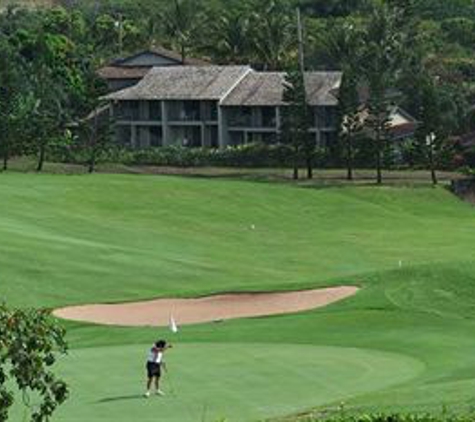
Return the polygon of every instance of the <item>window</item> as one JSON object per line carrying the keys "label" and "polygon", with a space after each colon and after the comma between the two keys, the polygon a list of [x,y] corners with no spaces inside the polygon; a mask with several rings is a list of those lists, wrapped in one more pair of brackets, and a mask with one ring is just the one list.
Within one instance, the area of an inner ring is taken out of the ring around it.
{"label": "window", "polygon": [[252,112],[251,108],[247,107],[233,107],[229,109],[229,126],[233,127],[250,127],[252,124]]}
{"label": "window", "polygon": [[182,127],[174,127],[170,128],[171,132],[171,138],[174,144],[180,146],[193,148],[196,147],[201,147],[202,145],[201,127],[197,126],[184,126]]}
{"label": "window", "polygon": [[337,123],[337,111],[336,107],[330,107],[327,106],[323,107],[317,107],[315,115],[316,117],[316,123],[317,127],[322,128],[334,128]]}
{"label": "window", "polygon": [[139,126],[137,127],[136,128],[136,137],[135,148],[142,149],[150,147],[150,139],[149,134],[150,136],[149,128],[144,126]]}
{"label": "window", "polygon": [[117,143],[121,146],[130,147],[131,145],[131,126],[127,125],[118,125],[116,129],[116,137]]}
{"label": "window", "polygon": [[200,101],[195,101],[188,100],[186,101],[171,101],[168,103],[169,107],[169,119],[172,121],[196,121],[200,120]]}
{"label": "window", "polygon": [[156,101],[150,101],[148,102],[149,106],[149,120],[156,121],[160,121],[161,119],[161,103],[162,102],[154,100]]}
{"label": "window", "polygon": [[153,147],[158,147],[162,146],[162,128],[159,126],[151,126],[149,130],[150,130],[150,146]]}
{"label": "window", "polygon": [[261,108],[262,114],[262,126],[265,127],[275,127],[276,123],[276,108],[274,107],[263,107]]}
{"label": "window", "polygon": [[206,128],[208,145],[212,148],[217,148],[219,147],[219,143],[218,128],[217,126],[211,126]]}
{"label": "window", "polygon": [[202,107],[203,113],[203,120],[210,121],[217,121],[218,117],[218,114],[217,103],[213,101],[207,101],[202,103],[203,109]]}
{"label": "window", "polygon": [[200,105],[199,101],[184,101],[183,104],[183,112],[181,121],[182,120],[191,121],[195,121],[200,120]]}
{"label": "window", "polygon": [[114,106],[114,117],[119,120],[138,120],[140,115],[139,101],[121,101]]}

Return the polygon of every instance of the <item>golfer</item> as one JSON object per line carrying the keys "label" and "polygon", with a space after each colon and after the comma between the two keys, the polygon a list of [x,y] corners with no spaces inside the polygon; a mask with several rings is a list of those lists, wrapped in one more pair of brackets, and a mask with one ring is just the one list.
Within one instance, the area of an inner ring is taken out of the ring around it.
{"label": "golfer", "polygon": [[159,383],[161,375],[162,366],[165,370],[166,368],[163,357],[166,350],[172,346],[168,344],[165,340],[158,340],[153,346],[150,350],[148,356],[146,365],[147,373],[147,389],[144,397],[150,397],[151,391],[152,382],[154,381],[155,390],[155,394],[162,396],[165,394],[161,391],[159,387]]}

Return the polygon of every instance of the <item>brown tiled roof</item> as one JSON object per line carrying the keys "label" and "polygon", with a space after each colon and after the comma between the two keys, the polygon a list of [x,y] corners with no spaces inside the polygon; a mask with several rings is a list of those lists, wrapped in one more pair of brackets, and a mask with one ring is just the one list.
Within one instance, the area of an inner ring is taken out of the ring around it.
{"label": "brown tiled roof", "polygon": [[390,135],[392,139],[397,139],[406,138],[414,135],[416,131],[417,127],[417,123],[415,122],[407,122],[409,123],[405,123],[396,125],[392,125],[389,129],[389,135]]}
{"label": "brown tiled roof", "polygon": [[137,85],[108,95],[105,99],[118,100],[219,100],[225,96],[251,69],[247,66],[166,66],[166,67],[154,67]]}
{"label": "brown tiled roof", "polygon": [[305,76],[305,81],[308,101],[310,106],[336,106],[338,102],[337,94],[340,87],[342,76],[342,72],[330,71],[326,72],[307,72]]}
{"label": "brown tiled roof", "polygon": [[[285,72],[253,72],[248,74],[240,84],[223,100],[222,105],[233,106],[278,106],[284,104],[283,97],[285,82]],[[307,72],[305,76],[305,82],[308,102],[311,106],[322,105],[332,106],[337,105],[338,101],[336,97],[336,93],[339,87],[341,80],[341,72]]]}
{"label": "brown tiled roof", "polygon": [[127,61],[128,61],[143,54],[155,54],[166,58],[172,61],[177,65],[203,66],[208,65],[211,63],[203,59],[188,57],[182,62],[181,54],[160,46],[154,46],[156,47],[141,51],[126,57],[117,59],[108,65],[101,68],[97,72],[99,76],[105,79],[141,79],[154,66],[133,66],[127,65]]}
{"label": "brown tiled roof", "polygon": [[162,46],[154,46],[147,51],[166,57],[170,59],[175,60],[186,65],[202,66],[203,65],[210,65],[210,62],[206,60],[192,57],[185,56],[184,63],[182,60],[181,54],[175,51],[167,49]]}
{"label": "brown tiled roof", "polygon": [[148,49],[140,51],[129,56],[115,60],[112,64],[114,66],[121,66],[127,61],[140,55],[150,53],[158,55],[169,59],[176,62],[176,64],[180,64],[189,65],[199,66],[210,65],[210,62],[206,60],[190,57],[185,57],[184,63],[182,60],[181,54],[175,51],[166,48],[161,46],[155,46]]}
{"label": "brown tiled roof", "polygon": [[282,105],[283,101],[284,73],[274,72],[256,72],[254,71],[247,74],[245,78],[232,90],[226,98],[224,98],[221,104],[225,106],[255,106],[278,105]]}
{"label": "brown tiled roof", "polygon": [[[389,118],[390,120],[388,126],[388,135],[394,140],[401,139],[413,136],[417,130],[418,124],[417,120],[404,110],[397,106],[393,106],[390,112]],[[367,107],[363,106],[359,114],[360,123],[363,125],[368,118],[369,112]],[[374,133],[373,129],[365,128],[365,132],[371,137]],[[398,116],[403,117],[405,121],[397,122],[396,117]]]}
{"label": "brown tiled roof", "polygon": [[142,79],[145,75],[150,69],[149,67],[125,67],[115,66],[109,65],[111,66],[106,66],[98,70],[98,75],[104,79],[112,80],[113,79]]}
{"label": "brown tiled roof", "polygon": [[[276,106],[283,105],[283,96],[285,80],[285,72],[257,72],[246,66],[209,66],[203,67],[185,66],[174,66],[170,67],[157,67],[150,71],[139,84],[108,96],[109,99],[159,99],[216,99],[221,100],[223,106]],[[309,104],[335,106],[338,102],[336,95],[341,79],[341,72],[307,72],[306,77],[306,86]]]}

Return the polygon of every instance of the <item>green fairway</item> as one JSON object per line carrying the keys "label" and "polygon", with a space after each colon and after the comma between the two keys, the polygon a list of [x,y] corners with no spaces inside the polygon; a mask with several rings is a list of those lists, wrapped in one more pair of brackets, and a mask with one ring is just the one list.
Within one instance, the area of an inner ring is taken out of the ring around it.
{"label": "green fairway", "polygon": [[67,323],[71,352],[59,368],[73,388],[71,399],[60,411],[54,421],[156,420],[156,412],[162,412],[166,421],[199,420],[206,411],[206,421],[214,422],[217,416],[238,422],[299,412],[314,407],[332,407],[343,399],[350,409],[440,411],[442,405],[465,411],[475,404],[475,211],[442,188],[350,187],[315,189],[263,183],[166,177],[93,175],[81,176],[2,174],[0,178],[0,296],[12,306],[53,307],[79,303],[125,301],[164,296],[192,296],[225,291],[280,290],[344,284],[360,285],[363,289],[353,298],[323,309],[293,315],[248,319],[184,327],[172,339],[178,346],[169,353],[169,362],[178,397],[142,399],[144,354],[157,336],[171,336],[165,329],[105,327]]}
{"label": "green fairway", "polygon": [[410,266],[425,263],[471,259],[475,225],[472,210],[441,190],[409,189],[340,188],[323,190],[299,189],[276,185],[169,178],[110,176],[60,176],[2,175],[0,210],[0,259],[2,292],[8,303],[20,305],[53,306],[94,301],[120,301],[168,295],[192,295],[221,291],[296,288],[332,284],[334,279],[353,280],[359,275],[397,267],[400,260]]}

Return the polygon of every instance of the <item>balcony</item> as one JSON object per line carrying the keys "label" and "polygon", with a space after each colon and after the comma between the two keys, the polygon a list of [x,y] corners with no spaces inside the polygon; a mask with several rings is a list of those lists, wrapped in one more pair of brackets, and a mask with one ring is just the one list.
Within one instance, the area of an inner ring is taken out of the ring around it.
{"label": "balcony", "polygon": [[140,103],[137,101],[121,101],[114,105],[113,110],[113,116],[115,120],[128,121],[134,121],[139,120],[140,116]]}
{"label": "balcony", "polygon": [[201,110],[199,101],[174,101],[168,103],[168,117],[169,121],[176,122],[192,122],[201,120]]}
{"label": "balcony", "polygon": [[132,121],[136,122],[140,121],[145,122],[147,121],[160,122],[162,118],[161,107],[161,101],[121,101],[114,105],[113,114],[114,119],[118,121]]}
{"label": "balcony", "polygon": [[218,109],[216,101],[201,101],[187,100],[185,101],[171,101],[167,102],[168,114],[168,120],[171,122],[217,122],[218,118]]}
{"label": "balcony", "polygon": [[232,128],[240,128],[271,129],[276,129],[277,123],[277,115],[275,107],[237,107],[228,109],[228,125]]}

